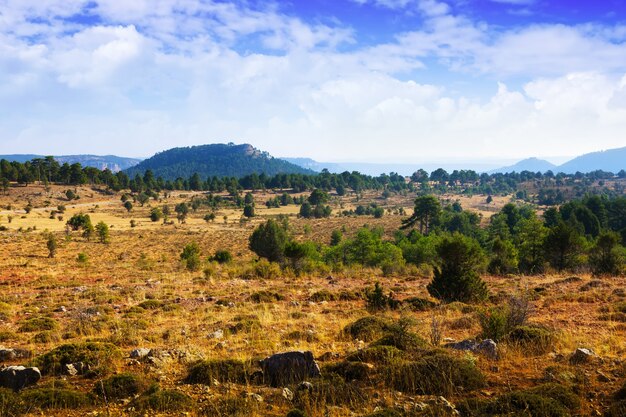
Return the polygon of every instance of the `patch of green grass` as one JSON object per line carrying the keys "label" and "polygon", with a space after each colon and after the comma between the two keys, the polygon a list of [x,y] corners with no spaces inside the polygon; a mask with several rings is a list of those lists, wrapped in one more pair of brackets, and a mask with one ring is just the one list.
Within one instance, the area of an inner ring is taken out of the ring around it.
{"label": "patch of green grass", "polygon": [[555,341],[555,337],[552,331],[543,327],[533,326],[517,326],[507,335],[506,340],[509,342],[523,347],[525,351],[537,354],[541,354],[546,352],[551,349]]}
{"label": "patch of green grass", "polygon": [[23,321],[18,329],[19,332],[26,332],[47,331],[58,330],[58,323],[53,319],[49,317],[33,317],[35,318],[30,318]]}
{"label": "patch of green grass", "polygon": [[43,375],[48,374],[57,375],[62,373],[64,365],[74,363],[81,362],[91,367],[91,369],[97,373],[105,373],[111,366],[112,360],[121,357],[121,353],[113,344],[106,343],[87,342],[89,343],[71,344],[62,345],[34,359],[33,366],[37,366],[41,371]]}
{"label": "patch of green grass", "polygon": [[329,373],[338,375],[344,378],[348,382],[356,380],[359,381],[367,381],[370,377],[371,369],[367,364],[360,362],[354,362],[344,361],[324,366],[321,371],[324,376]]}
{"label": "patch of green grass", "polygon": [[435,350],[428,352],[424,352],[418,360],[410,362],[398,361],[387,366],[384,372],[384,377],[387,385],[401,392],[416,394],[451,396],[462,391],[469,391],[483,387],[486,379],[472,361],[465,359],[460,359],[440,350]]}
{"label": "patch of green grass", "polygon": [[285,299],[283,296],[277,293],[269,291],[263,290],[251,294],[249,298],[252,302],[259,303],[271,303]]}
{"label": "patch of green grass", "polygon": [[194,406],[193,400],[187,395],[179,391],[171,390],[161,390],[158,386],[154,386],[130,403],[131,407],[134,407],[136,411],[145,413],[152,411],[169,413],[167,412],[174,412],[179,413],[191,410]]}
{"label": "patch of green grass", "polygon": [[343,329],[343,333],[354,339],[362,340],[366,342],[371,341],[382,336],[389,328],[389,324],[386,320],[373,316],[365,316],[348,325]]}
{"label": "patch of green grass", "polygon": [[414,311],[427,311],[432,309],[436,307],[437,303],[430,300],[418,297],[412,297],[403,301],[404,304],[409,306],[410,309]]}
{"label": "patch of green grass", "polygon": [[227,359],[223,360],[209,360],[196,362],[190,366],[188,375],[184,381],[191,384],[200,384],[211,385],[214,379],[222,383],[229,382],[243,384],[247,383],[248,379],[248,368],[244,362],[232,359]]}
{"label": "patch of green grass", "polygon": [[23,401],[30,406],[45,410],[46,409],[76,409],[85,407],[93,403],[92,397],[82,392],[74,390],[62,388],[35,388],[24,391],[21,395]]}
{"label": "patch of green grass", "polygon": [[255,315],[240,315],[233,318],[234,324],[229,327],[229,331],[234,334],[241,333],[249,333],[253,331],[261,328],[261,324],[259,318]]}
{"label": "patch of green grass", "polygon": [[139,394],[147,388],[147,383],[143,377],[129,373],[122,373],[110,377],[97,383],[94,388],[94,393],[100,397],[108,399],[120,399],[129,398]]}
{"label": "patch of green grass", "polygon": [[353,353],[347,356],[345,360],[352,362],[361,362],[377,364],[387,364],[398,358],[404,357],[404,352],[393,346],[380,345],[382,346],[371,346]]}
{"label": "patch of green grass", "polygon": [[142,302],[137,305],[139,307],[145,310],[155,310],[160,308],[163,307],[164,303],[163,302],[159,300],[150,299]]}

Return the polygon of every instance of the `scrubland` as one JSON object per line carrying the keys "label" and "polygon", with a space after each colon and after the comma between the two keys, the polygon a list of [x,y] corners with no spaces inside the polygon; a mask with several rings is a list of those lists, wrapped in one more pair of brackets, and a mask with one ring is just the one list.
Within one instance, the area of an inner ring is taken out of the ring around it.
{"label": "scrubland", "polygon": [[[439,303],[425,289],[432,278],[432,269],[410,266],[385,274],[379,268],[350,265],[337,270],[321,268],[304,274],[261,260],[247,246],[253,229],[269,217],[287,216],[294,239],[328,243],[334,230],[341,229],[350,237],[362,226],[382,227],[384,237],[391,238],[407,216],[397,210],[412,211],[414,195],[395,195],[379,203],[386,209],[384,217],[335,215],[369,201],[379,201],[375,193],[333,197],[331,218],[299,219],[297,205],[267,209],[262,203],[275,195],[271,192],[255,192],[256,217],[243,219],[239,208],[219,208],[213,221],[204,221],[205,208],[190,212],[185,222],[150,221],[150,207],[187,202],[195,193],[175,192],[158,202],[152,200],[127,212],[120,201],[121,194],[109,194],[88,188],[77,189],[80,200],[65,202],[62,187],[16,187],[0,198],[0,226],[6,227],[0,234],[0,345],[23,352],[20,357],[1,359],[4,364],[38,366],[44,376],[38,384],[16,393],[0,389],[0,416],[25,415],[110,415],[287,416],[400,416],[483,415],[548,416],[625,415],[626,347],[626,294],[624,277],[594,277],[586,271],[502,276],[482,275],[491,296],[481,303]],[[258,359],[289,350],[311,350],[320,365],[322,377],[311,380],[311,390],[295,385],[273,388],[254,379]],[[445,347],[448,343],[487,337],[494,306],[525,314],[515,332],[499,335],[497,357]],[[89,214],[94,224],[103,220],[110,227],[109,243],[84,239],[78,231],[66,231],[66,221],[77,212]],[[485,196],[451,197],[467,209],[481,213],[483,224],[511,198],[503,195],[487,206]],[[399,305],[394,308],[373,309],[367,298],[377,282]],[[192,241],[200,247],[201,265],[192,272],[180,261],[181,250]],[[588,348],[594,354],[581,363],[570,360],[576,348]],[[233,260],[222,264],[209,260],[219,249],[231,252]],[[88,369],[69,376],[61,365],[82,362]],[[46,244],[51,232],[56,240],[56,255],[51,258]],[[150,355],[131,359],[130,352],[139,348],[152,349]],[[33,208],[29,213],[21,211],[29,200]],[[49,214],[64,204],[64,213]]]}

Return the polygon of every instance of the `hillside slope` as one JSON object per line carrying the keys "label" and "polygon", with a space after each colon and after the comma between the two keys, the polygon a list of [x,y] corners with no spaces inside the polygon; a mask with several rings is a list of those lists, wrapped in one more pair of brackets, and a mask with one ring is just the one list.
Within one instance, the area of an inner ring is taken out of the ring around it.
{"label": "hillside slope", "polygon": [[600,170],[616,173],[626,168],[626,147],[622,148],[619,148],[585,154],[575,158],[558,167],[557,171],[567,173],[583,172],[583,173]]}
{"label": "hillside slope", "polygon": [[515,172],[519,173],[524,171],[537,172],[545,173],[545,172],[550,170],[554,171],[558,167],[548,161],[532,157],[520,161],[513,165],[496,169],[497,170],[490,171],[490,173],[506,173]]}
{"label": "hillside slope", "polygon": [[213,176],[221,177],[225,176],[240,177],[254,173],[271,176],[281,173],[290,173],[313,174],[314,172],[280,159],[273,157],[267,153],[259,150],[248,144],[237,145],[233,144],[211,144],[198,146],[174,148],[158,153],[126,171],[131,177],[138,173],[142,174],[148,169],[152,170],[155,176],[160,176],[167,180],[173,180],[179,177],[187,178],[197,172],[202,178]]}

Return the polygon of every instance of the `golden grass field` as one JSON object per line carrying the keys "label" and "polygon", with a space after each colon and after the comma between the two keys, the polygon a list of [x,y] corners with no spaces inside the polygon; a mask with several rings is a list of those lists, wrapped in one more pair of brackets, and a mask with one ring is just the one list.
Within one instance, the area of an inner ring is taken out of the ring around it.
{"label": "golden grass field", "polygon": [[[111,364],[116,372],[130,371],[141,374],[167,388],[190,394],[198,408],[171,415],[194,415],[222,398],[239,397],[248,392],[259,393],[264,400],[253,408],[252,415],[284,416],[292,407],[279,388],[225,383],[213,386],[182,384],[190,359],[238,359],[249,361],[287,350],[311,350],[317,358],[330,351],[340,359],[362,347],[364,343],[341,335],[343,327],[368,314],[363,299],[340,301],[310,301],[313,294],[325,290],[333,294],[359,292],[379,281],[400,300],[413,297],[429,298],[426,288],[430,278],[413,272],[384,278],[380,270],[357,268],[315,276],[296,276],[282,273],[270,278],[248,278],[245,273],[255,256],[246,246],[253,228],[269,216],[288,214],[295,237],[328,243],[332,230],[344,227],[349,235],[365,224],[382,226],[389,238],[406,216],[387,214],[381,220],[368,216],[307,220],[297,218],[298,206],[266,209],[263,203],[273,193],[255,193],[257,217],[241,222],[241,210],[220,210],[212,223],[202,220],[207,209],[191,212],[185,225],[149,221],[150,205],[173,204],[190,199],[192,193],[175,193],[166,200],[138,205],[128,214],[118,195],[105,195],[84,187],[76,190],[81,199],[68,203],[62,193],[65,188],[53,186],[49,192],[37,186],[11,188],[9,195],[0,196],[0,225],[9,228],[0,234],[0,310],[6,314],[0,324],[0,345],[30,349],[38,356],[62,344],[91,340],[112,342],[126,354],[137,347],[178,349],[187,355],[185,361],[174,360],[157,367],[122,358]],[[533,313],[529,321],[553,328],[558,338],[549,353],[527,356],[519,347],[500,345],[501,358],[495,361],[476,354],[474,359],[487,378],[487,385],[471,395],[487,399],[512,390],[534,386],[545,380],[547,367],[558,367],[582,388],[580,415],[602,415],[611,402],[611,395],[622,385],[626,372],[626,323],[601,320],[602,313],[615,303],[624,300],[625,278],[603,279],[584,292],[581,288],[595,279],[587,275],[564,281],[569,275],[484,277],[494,297],[532,293]],[[453,304],[422,312],[404,310],[379,313],[392,319],[414,318],[414,331],[429,341],[433,316],[441,322],[443,337],[461,341],[481,333],[475,312]],[[380,385],[364,385],[369,401],[357,406],[329,406],[321,416],[358,416],[373,412],[378,407],[394,407],[420,400],[420,396],[403,394]],[[111,227],[110,244],[85,241],[78,231],[65,235],[65,221],[77,212],[89,213],[94,224],[102,220]],[[235,261],[226,265],[210,265],[204,270],[189,272],[181,264],[179,256],[184,245],[197,241],[205,260],[219,249],[231,250]],[[33,411],[33,415],[69,416],[90,415],[134,415],[125,401],[82,409]],[[511,199],[497,196],[490,205],[484,204],[485,196],[458,197],[463,207],[478,211],[485,221]],[[28,317],[51,316],[59,325],[44,338],[18,329]],[[209,338],[210,333],[235,325],[238,316],[257,316],[259,325],[240,333],[225,332],[224,338]],[[571,366],[566,359],[578,347],[592,348],[601,359],[592,365]],[[413,196],[395,196],[378,204],[411,212]],[[249,298],[252,294],[264,290],[283,296],[281,301],[256,303]],[[90,391],[95,381],[79,377],[60,377],[79,390]],[[45,230],[55,233],[58,243],[57,257],[48,259]],[[333,213],[357,206],[354,196],[333,200]],[[161,300],[168,308],[131,310],[146,300]],[[49,211],[61,203],[67,207],[62,220],[49,218]],[[28,214],[20,210],[30,201],[34,209]],[[87,263],[77,262],[78,253],[86,253]],[[99,314],[84,315],[92,307],[100,308]],[[56,381],[53,377],[44,377],[40,384]],[[362,201],[373,201],[375,195],[366,195]],[[469,353],[452,352],[461,357]],[[137,221],[131,229],[130,219]]]}

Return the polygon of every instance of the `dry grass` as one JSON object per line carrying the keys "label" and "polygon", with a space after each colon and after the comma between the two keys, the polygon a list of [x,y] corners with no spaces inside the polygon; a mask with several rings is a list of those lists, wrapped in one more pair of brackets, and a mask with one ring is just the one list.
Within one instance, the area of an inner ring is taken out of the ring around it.
{"label": "dry grass", "polygon": [[[329,351],[342,359],[364,345],[341,334],[343,327],[368,314],[363,300],[310,302],[314,292],[357,292],[379,281],[400,300],[412,297],[428,298],[426,277],[402,276],[383,277],[380,270],[353,268],[333,275],[332,281],[323,276],[298,277],[283,275],[270,279],[242,279],[242,272],[254,258],[246,245],[253,227],[269,215],[289,214],[295,236],[327,243],[333,230],[344,227],[348,236],[364,224],[381,226],[390,237],[404,217],[386,214],[381,220],[369,217],[334,217],[312,221],[296,218],[297,206],[267,210],[261,201],[274,195],[263,193],[256,195],[259,218],[241,223],[241,210],[220,210],[214,223],[204,222],[205,208],[191,214],[185,224],[164,224],[149,221],[150,205],[175,204],[191,197],[177,195],[157,203],[153,201],[127,214],[117,195],[105,196],[87,189],[78,190],[80,205],[68,205],[57,186],[49,194],[37,187],[28,187],[0,197],[0,204],[19,207],[29,199],[36,208],[28,216],[14,209],[12,223],[7,222],[8,211],[1,212],[0,224],[10,229],[0,233],[0,301],[7,320],[0,322],[0,334],[12,335],[3,345],[28,349],[38,356],[64,343],[91,341],[113,342],[125,353],[136,347],[177,349],[185,355],[160,367],[123,359],[110,364],[118,371],[138,373],[168,389],[178,390],[191,396],[197,404],[225,404],[247,392],[259,393],[273,407],[250,407],[252,415],[283,416],[294,406],[280,395],[280,390],[259,386],[222,384],[208,388],[180,383],[186,376],[189,363],[198,359],[235,359],[249,364],[270,354],[293,349],[313,351],[318,357]],[[496,363],[479,356],[472,359],[486,376],[487,385],[472,395],[483,398],[534,386],[545,379],[548,367],[560,367],[573,376],[576,386],[584,390],[582,414],[587,415],[608,409],[611,393],[617,390],[626,373],[619,363],[626,351],[626,325],[601,319],[601,309],[625,299],[616,290],[625,286],[625,278],[605,279],[605,285],[581,293],[579,288],[592,278],[562,282],[567,276],[548,276],[486,279],[493,294],[532,293],[533,322],[554,329],[557,336],[554,351],[541,355],[526,355],[523,349],[501,346],[502,359]],[[76,231],[65,237],[65,221],[50,220],[43,201],[66,205],[65,220],[78,211],[89,213],[94,223],[101,220],[112,226],[110,245],[85,241]],[[481,331],[473,309],[455,305],[435,308],[442,325],[442,337],[458,340],[476,336]],[[359,386],[369,400],[356,405],[342,404],[329,408],[330,415],[366,414],[378,406],[407,403],[419,396],[402,396],[376,382]],[[178,257],[184,245],[193,241],[199,244],[204,262],[219,249],[228,249],[236,258],[231,264],[211,266],[210,272],[189,272],[182,267]],[[59,325],[50,341],[36,344],[33,333],[19,331],[20,324],[28,317],[51,316]],[[390,321],[409,316],[416,324],[412,330],[429,341],[433,312],[404,310],[383,313]],[[370,201],[411,211],[412,197],[395,196],[385,203],[372,194],[358,202],[351,196],[334,203],[334,211]],[[572,368],[566,358],[576,347],[591,348],[604,359],[593,367]],[[499,196],[486,208],[483,196],[459,197],[463,206],[480,211],[486,217],[510,200]],[[59,244],[56,258],[49,258],[43,230],[54,231]],[[73,388],[91,393],[96,381],[74,376],[68,380]],[[281,295],[281,301],[256,303],[249,296],[264,290]],[[110,415],[131,415],[122,403],[108,404]],[[46,410],[46,415],[84,415],[84,411]],[[149,309],[137,308],[144,300],[159,300]],[[79,252],[87,254],[87,263],[77,262]],[[87,408],[107,412],[102,403]],[[598,379],[599,372],[610,377],[608,381]],[[223,337],[210,337],[221,329]],[[138,225],[131,229],[130,220],[135,219]]]}

